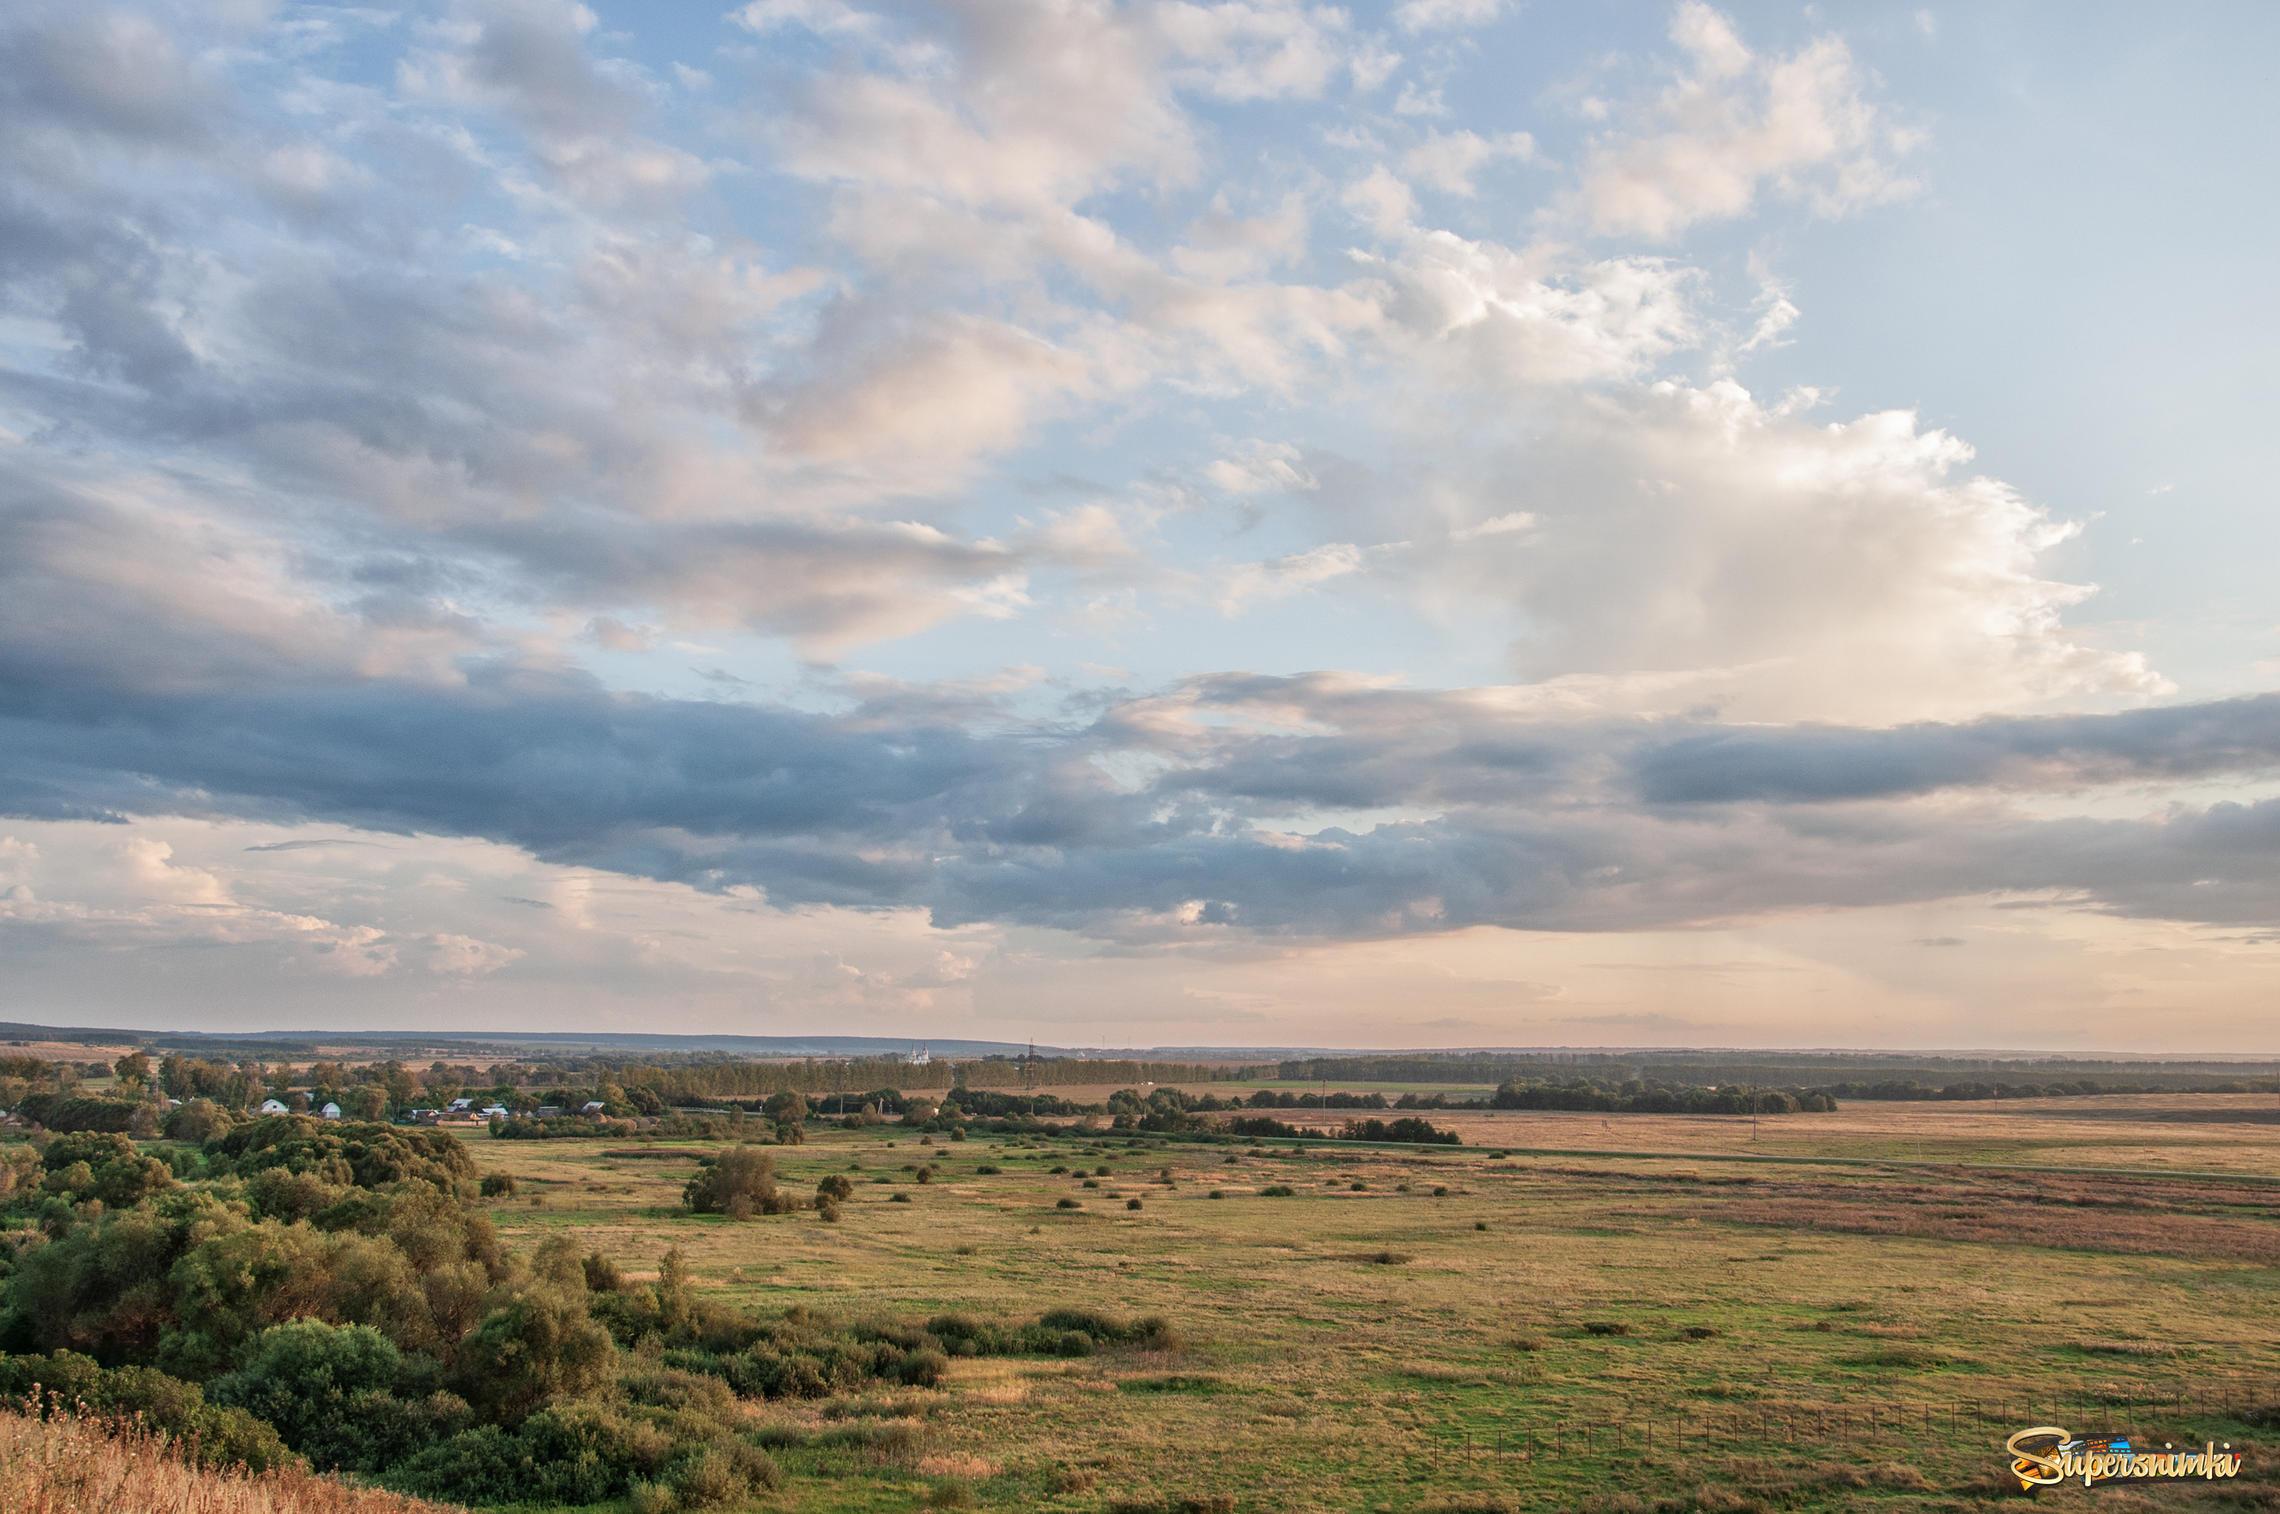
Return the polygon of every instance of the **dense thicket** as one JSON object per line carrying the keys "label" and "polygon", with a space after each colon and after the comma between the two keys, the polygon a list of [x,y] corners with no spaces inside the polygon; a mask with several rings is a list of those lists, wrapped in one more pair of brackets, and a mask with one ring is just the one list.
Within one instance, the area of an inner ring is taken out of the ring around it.
{"label": "dense thicket", "polygon": [[[201,1143],[143,1143],[116,1131],[78,1131],[0,1145],[0,1399],[26,1401],[37,1386],[199,1441],[205,1456],[263,1467],[296,1456],[419,1494],[462,1502],[594,1503],[635,1494],[647,1510],[740,1503],[778,1478],[739,1400],[825,1397],[883,1383],[933,1386],[953,1355],[1005,1350],[1080,1355],[1103,1346],[1166,1339],[1162,1323],[1060,1315],[1023,1325],[944,1318],[941,1328],[839,1323],[799,1311],[761,1320],[697,1297],[678,1252],[667,1253],[655,1283],[629,1283],[613,1261],[557,1236],[527,1258],[506,1251],[472,1200],[478,1177],[466,1147],[442,1130],[276,1116],[228,1127]],[[691,1207],[742,1217],[799,1207],[777,1184],[768,1153],[740,1145],[704,1167],[690,1189]]]}

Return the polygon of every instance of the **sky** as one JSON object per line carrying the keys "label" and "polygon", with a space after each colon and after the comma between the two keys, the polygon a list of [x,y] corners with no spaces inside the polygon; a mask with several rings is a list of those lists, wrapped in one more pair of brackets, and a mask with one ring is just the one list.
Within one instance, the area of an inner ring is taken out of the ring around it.
{"label": "sky", "polygon": [[2280,512],[2276,9],[2262,5],[1295,4],[1293,0],[754,0],[740,7],[490,0],[424,5],[18,3],[0,15],[0,1019],[144,1027],[837,1033],[1112,1046],[1800,1046],[2280,1053]]}

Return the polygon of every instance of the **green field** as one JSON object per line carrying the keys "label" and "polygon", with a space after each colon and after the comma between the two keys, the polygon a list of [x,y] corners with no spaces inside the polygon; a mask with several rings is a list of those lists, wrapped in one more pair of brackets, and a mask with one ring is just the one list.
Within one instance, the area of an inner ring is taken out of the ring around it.
{"label": "green field", "polygon": [[[1177,1351],[958,1361],[944,1390],[900,1389],[857,1400],[753,1405],[790,1479],[769,1506],[807,1510],[1212,1508],[1283,1510],[1974,1508],[2004,1495],[1999,1446],[2010,1431],[2038,1423],[2248,1448],[2238,1482],[2046,1492],[2118,1508],[2279,1507],[2268,1436],[2249,1411],[2279,1402],[2280,1223],[2280,1125],[2245,1107],[2228,1123],[2209,1100],[2117,1100],[2096,1120],[2080,1099],[2020,1111],[1888,1110],[1766,1120],[1752,1144],[1748,1121],[1528,1116],[1474,1119],[1457,1149],[1232,1148],[1117,1135],[943,1139],[892,1127],[828,1132],[776,1153],[783,1176],[801,1189],[836,1171],[858,1184],[839,1224],[810,1212],[738,1222],[683,1213],[677,1197],[702,1148],[580,1141],[474,1141],[479,1162],[522,1183],[491,1212],[513,1245],[566,1229],[638,1275],[678,1246],[703,1288],[746,1308],[916,1321],[947,1309],[1017,1319],[1063,1305],[1169,1317],[1183,1341]],[[1521,1148],[1704,1155],[1522,1155]]]}

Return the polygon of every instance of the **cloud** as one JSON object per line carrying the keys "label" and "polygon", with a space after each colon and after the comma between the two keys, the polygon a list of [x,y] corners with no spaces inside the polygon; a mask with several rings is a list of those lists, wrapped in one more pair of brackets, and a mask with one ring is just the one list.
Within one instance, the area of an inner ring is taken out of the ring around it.
{"label": "cloud", "polygon": [[1232,616],[1258,603],[1283,598],[1319,584],[1361,571],[1367,555],[1363,549],[1350,543],[1329,543],[1292,556],[1234,566],[1221,576],[1216,598],[1222,614]]}
{"label": "cloud", "polygon": [[[1418,545],[1401,568],[1422,589],[1511,606],[1528,627],[1511,645],[1512,668],[1523,679],[1688,675],[1658,692],[1683,708],[1708,701],[1744,718],[1885,721],[1957,716],[2079,694],[2148,697],[2169,687],[2138,654],[2105,650],[2067,631],[2062,614],[2093,590],[2044,577],[2037,560],[2074,531],[1997,480],[1966,474],[1971,448],[1899,411],[1822,425],[1760,402],[1729,379],[1698,386],[1669,382],[1554,404],[1529,415],[1525,439],[1496,443],[1504,418],[1424,416],[1415,448],[1432,459],[1410,475],[1399,512],[1378,508],[1390,496],[1373,470],[1325,473],[1321,495],[1346,533],[1410,530]],[[1556,357],[1536,346],[1532,366],[1624,359],[1612,340]],[[1446,538],[1416,530],[1420,494],[1450,523]],[[1527,514],[1526,533],[1482,534],[1484,522]],[[1588,338],[1596,328],[1580,321],[1553,329]],[[1645,317],[1629,328],[1650,338],[1658,326]],[[1638,683],[1632,697],[1658,697],[1657,687]]]}
{"label": "cloud", "polygon": [[1839,215],[1913,192],[1894,162],[1914,144],[1912,133],[1892,125],[1865,93],[1863,79],[1844,43],[1823,36],[1784,58],[1757,55],[1743,43],[1727,17],[1698,0],[1686,0],[1676,11],[1669,34],[1687,58],[1673,82],[1626,124],[1595,139],[1585,156],[1570,211],[1595,232],[1667,241],[1694,224],[1748,214],[1763,190],[1806,203],[1822,215]]}
{"label": "cloud", "polygon": [[1475,193],[1475,177],[1485,167],[1500,159],[1527,162],[1535,156],[1535,142],[1527,132],[1513,132],[1486,138],[1465,129],[1448,133],[1432,130],[1425,139],[1407,151],[1401,162],[1406,173],[1451,194],[1469,197]]}
{"label": "cloud", "polygon": [[36,123],[96,133],[120,142],[152,147],[179,146],[209,137],[224,94],[207,70],[152,18],[119,10],[91,12],[74,7],[33,3],[19,11],[17,24],[0,33],[0,112],[21,127]]}
{"label": "cloud", "polygon": [[[2280,769],[2280,729],[2269,699],[2111,715],[1843,731],[1673,724],[1578,714],[1534,690],[1406,691],[1352,678],[1229,676],[1113,703],[1087,724],[1034,727],[996,715],[980,735],[974,703],[877,685],[848,716],[615,695],[563,672],[501,664],[450,685],[383,678],[192,695],[119,686],[17,684],[0,719],[0,810],[255,818],[505,842],[547,862],[719,889],[757,888],[777,907],[924,908],[941,925],[1030,923],[1137,941],[1243,936],[1379,937],[1488,926],[1608,931],[1711,923],[1811,907],[1871,905],[2006,892],[2161,918],[2245,923],[2280,902],[2280,801],[2172,806],[2134,820],[2013,808],[2009,797]],[[118,852],[141,893],[175,911],[229,903],[225,884],[148,849]],[[402,954],[392,938],[332,935],[289,911],[238,912],[239,925],[329,943],[378,972]],[[1285,592],[1356,570],[1358,549],[1258,565],[1262,593]],[[1322,824],[1294,839],[1290,815],[1398,812],[1414,818]]]}
{"label": "cloud", "polygon": [[1204,468],[1204,477],[1219,489],[1234,495],[1313,490],[1320,484],[1305,465],[1302,452],[1295,444],[1254,439],[1243,444],[1232,455],[1216,459]]}
{"label": "cloud", "polygon": [[1962,786],[2057,793],[2111,784],[2176,782],[2223,774],[2260,772],[2280,764],[2280,696],[2264,696],[2089,716],[2001,717],[1957,724],[1913,724],[1877,731],[1810,726],[1774,731],[1738,729],[1677,739],[1641,754],[1636,769],[1643,797],[1654,803],[1812,802],[1919,795]]}
{"label": "cloud", "polygon": [[1482,25],[1497,18],[1505,11],[1505,0],[1404,0],[1393,12],[1394,23],[1405,31],[1417,32]]}
{"label": "cloud", "polygon": [[464,977],[489,976],[527,955],[523,950],[454,933],[438,933],[427,939],[426,966],[430,972]]}

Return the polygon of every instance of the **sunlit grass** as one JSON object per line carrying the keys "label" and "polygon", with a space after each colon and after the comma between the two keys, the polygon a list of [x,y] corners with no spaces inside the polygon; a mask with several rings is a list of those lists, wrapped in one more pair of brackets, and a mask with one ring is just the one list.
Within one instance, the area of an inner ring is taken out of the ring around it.
{"label": "sunlit grass", "polygon": [[[775,1450],[800,1510],[907,1510],[949,1478],[982,1508],[1095,1511],[1234,1495],[1239,1509],[1404,1509],[1475,1495],[1548,1510],[1625,1496],[1686,1501],[1706,1482],[1745,1488],[1768,1507],[1831,1508],[1992,1497],[2001,1435],[2035,1421],[2257,1442],[2238,1416],[2280,1364],[2271,1336],[2280,1187],[2109,1182],[2061,1175],[1753,1162],[1746,1119],[1477,1117],[1458,1150],[1236,1148],[1114,1138],[976,1138],[924,1147],[898,1126],[827,1134],[775,1153],[786,1181],[808,1191],[827,1172],[856,1182],[838,1225],[805,1213],[739,1222],[681,1214],[677,1199],[700,1148],[661,1158],[610,1157],[602,1143],[478,1143],[480,1161],[525,1180],[524,1195],[490,1207],[511,1240],[566,1226],[637,1273],[678,1245],[703,1286],[749,1306],[919,1319],[945,1309],[1018,1317],[1061,1306],[1169,1316],[1185,1348],[1051,1361],[958,1362],[943,1392],[900,1391],[855,1405],[769,1405],[755,1412],[808,1439]],[[1754,1154],[2145,1167],[2280,1174],[2280,1130],[2038,1118],[2028,1111],[1874,1109],[1761,1121]],[[828,1425],[893,1419],[913,1428],[879,1443],[828,1439]],[[1529,1157],[1524,1145],[1570,1151],[1621,1146],[1702,1158]],[[937,1164],[925,1186],[902,1167]]]}

